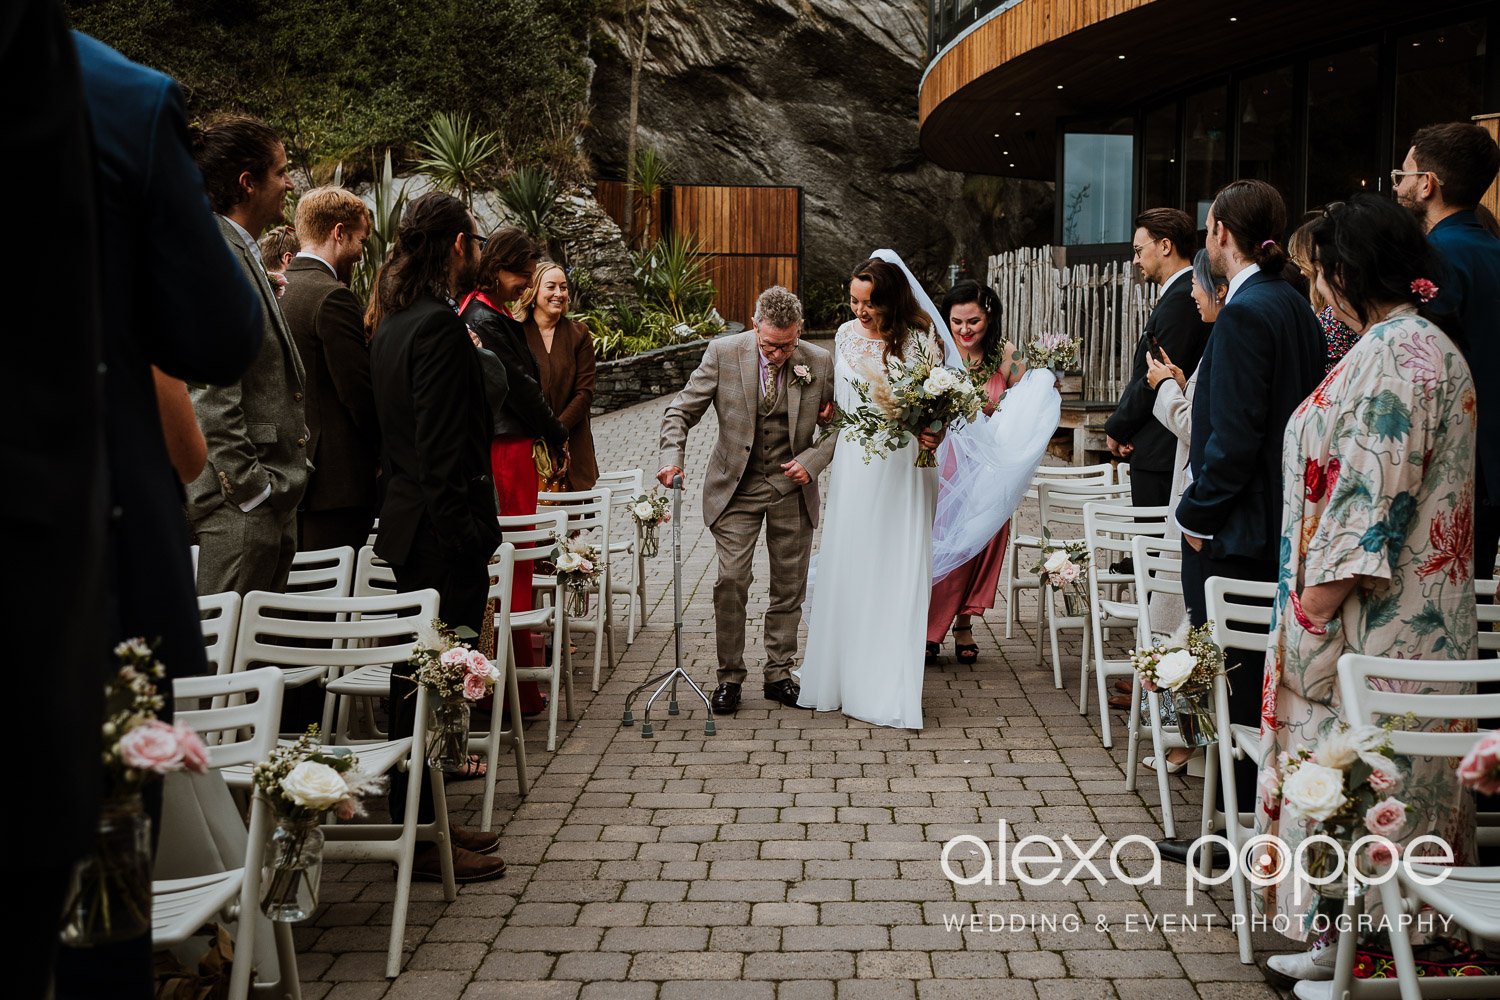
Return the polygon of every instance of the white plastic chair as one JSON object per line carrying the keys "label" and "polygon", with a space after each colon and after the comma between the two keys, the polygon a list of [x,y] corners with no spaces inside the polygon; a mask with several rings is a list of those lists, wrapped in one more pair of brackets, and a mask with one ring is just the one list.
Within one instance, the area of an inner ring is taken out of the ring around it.
{"label": "white plastic chair", "polygon": [[[1248,758],[1259,765],[1266,754],[1258,727],[1232,723],[1228,698],[1228,684],[1254,682],[1246,678],[1227,678],[1221,675],[1214,684],[1215,724],[1220,737],[1216,754],[1208,754],[1205,764],[1204,796],[1211,802],[1211,791],[1217,779],[1226,812],[1224,819],[1227,838],[1237,850],[1254,832],[1254,815],[1238,813],[1238,796],[1233,761]],[[1264,656],[1277,586],[1275,583],[1212,577],[1204,583],[1206,616],[1212,623],[1212,640],[1227,653],[1232,649]],[[1253,964],[1249,891],[1241,866],[1233,866],[1232,889],[1235,909],[1240,918],[1236,927],[1241,963]],[[1211,864],[1211,853],[1204,850],[1203,865]]]}
{"label": "white plastic chair", "polygon": [[[1051,536],[1051,544],[1055,546],[1084,541],[1084,508],[1087,503],[1117,501],[1127,498],[1126,492],[1114,484],[1083,486],[1072,484],[1041,483],[1038,489],[1043,524]],[[1081,669],[1085,669],[1089,660],[1089,645],[1091,634],[1088,620],[1091,609],[1080,607],[1075,615],[1058,614],[1055,606],[1056,588],[1039,575],[1041,591],[1036,648],[1036,661],[1039,666],[1043,661],[1041,625],[1046,624],[1046,633],[1051,643],[1054,680],[1056,689],[1063,689],[1058,633],[1061,628],[1077,628],[1082,641]],[[1086,594],[1087,578],[1081,581]]]}
{"label": "white plastic chair", "polygon": [[[1115,481],[1112,465],[1106,463],[1092,466],[1042,466],[1038,467],[1013,520],[1002,563],[1001,588],[1006,595],[1005,638],[1012,638],[1014,624],[1018,617],[1016,610],[1017,593],[1024,590],[1037,591],[1039,606],[1041,601],[1041,585],[1037,577],[1022,571],[1018,561],[1023,557],[1022,550],[1039,552],[1043,544],[1042,536],[1035,534],[1022,534],[1019,529],[1020,509],[1030,503],[1039,503],[1039,486],[1044,483],[1071,483],[1077,485],[1107,485]],[[1040,630],[1041,620],[1039,610],[1038,625]]]}
{"label": "white plastic chair", "polygon": [[198,597],[201,627],[209,669],[216,673],[228,673],[232,665],[242,601],[239,594],[233,591]]}
{"label": "white plastic chair", "polygon": [[1500,652],[1500,630],[1496,630],[1500,625],[1500,604],[1491,603],[1496,596],[1498,582],[1494,579],[1480,580],[1476,579],[1473,584],[1477,600],[1476,607],[1477,620],[1480,627],[1478,633],[1478,647],[1481,652]]}
{"label": "white plastic chair", "polygon": [[[495,662],[502,674],[494,692],[491,710],[491,726],[487,732],[470,734],[468,752],[480,754],[486,763],[485,785],[480,830],[487,832],[491,829],[497,778],[497,768],[501,746],[512,748],[519,792],[524,797],[529,789],[523,727],[514,657],[511,653],[511,590],[515,561],[515,546],[503,541],[489,567],[490,580],[489,597],[494,600]],[[509,709],[510,729],[500,729],[502,706]]]}
{"label": "white plastic chair", "polygon": [[[1500,716],[1500,694],[1431,694],[1389,690],[1389,685],[1371,686],[1371,678],[1410,682],[1429,690],[1433,685],[1500,681],[1500,660],[1402,660],[1346,654],[1337,661],[1343,717],[1352,725],[1377,724],[1409,714],[1428,721]],[[1414,862],[1411,869],[1427,880],[1446,870],[1448,878],[1435,885],[1425,885],[1413,878],[1404,864],[1397,866],[1396,877],[1378,886],[1386,915],[1413,916],[1423,905],[1454,919],[1458,926],[1486,939],[1500,939],[1500,867],[1446,867]],[[1426,996],[1493,998],[1500,995],[1500,976],[1469,976],[1437,980],[1419,979],[1407,928],[1397,925],[1389,933],[1401,1000],[1418,1000]],[[1391,728],[1392,751],[1402,756],[1463,757],[1484,733],[1459,733]],[[1339,934],[1332,996],[1354,999],[1391,995],[1388,984],[1382,990],[1377,981],[1352,979],[1357,934]],[[1351,914],[1351,904],[1345,904],[1345,915]]]}
{"label": "white plastic chair", "polygon": [[[1182,596],[1180,543],[1142,534],[1134,537],[1131,552],[1134,569],[1136,604],[1137,646],[1142,648],[1166,637],[1151,627],[1150,600],[1155,593]],[[1150,722],[1150,736],[1157,763],[1155,771],[1162,811],[1164,835],[1169,839],[1176,836],[1167,778],[1166,749],[1161,717],[1159,692],[1144,692],[1138,675],[1131,669],[1132,689],[1127,742],[1126,791],[1134,791],[1136,787],[1139,745],[1142,736],[1140,725],[1142,696],[1145,695]]]}
{"label": "white plastic chair", "polygon": [[[233,1000],[248,998],[257,932],[266,922],[260,918],[260,887],[263,852],[273,817],[260,796],[252,796],[242,858],[236,868],[188,877],[152,881],[152,944],[158,948],[170,948],[187,942],[205,924],[215,919],[236,923],[234,949],[237,960],[232,966],[228,996]],[[224,797],[222,768],[252,766],[267,758],[276,744],[284,681],[281,673],[272,667],[234,674],[181,678],[173,682],[175,721],[198,731],[207,745],[211,774],[205,780],[217,782]],[[301,995],[290,925],[274,924],[274,940],[281,977],[279,993],[289,996]],[[173,829],[173,814],[164,812],[164,840]],[[192,833],[208,836],[208,830],[195,828]],[[191,707],[197,702],[220,707]]]}
{"label": "white plastic chair", "polygon": [[[540,580],[550,589],[548,599],[527,612],[511,611],[510,630],[552,630],[551,662],[528,668],[517,668],[514,659],[514,643],[507,644],[508,671],[514,669],[517,679],[547,682],[549,689],[547,750],[552,752],[556,747],[558,701],[560,689],[566,704],[566,719],[574,718],[570,620],[566,612],[564,587],[555,576],[544,577],[533,574],[533,594]],[[501,516],[497,519],[502,530],[502,542],[513,545],[515,563],[550,560],[556,548],[555,537],[565,531],[568,521],[567,514],[561,509],[543,507],[534,515]]]}
{"label": "white plastic chair", "polygon": [[[538,508],[564,511],[568,519],[566,531],[569,535],[578,534],[587,542],[598,547],[601,565],[597,582],[589,591],[597,598],[589,615],[580,617],[568,615],[567,628],[573,632],[588,632],[595,636],[592,690],[597,693],[601,685],[601,658],[612,671],[614,664],[613,617],[609,596],[612,585],[612,577],[610,551],[611,495],[608,489],[597,489],[591,491],[541,494],[538,500],[546,503]],[[537,576],[533,583],[534,589],[545,590],[552,586],[553,581],[551,576]]]}
{"label": "white plastic chair", "polygon": [[[390,664],[409,659],[418,635],[439,613],[439,596],[434,589],[372,597],[310,597],[253,593],[246,598],[235,660],[271,663],[289,672],[316,664],[330,673],[327,692],[338,697],[371,696],[371,678],[384,678],[386,694],[390,687]],[[435,821],[419,825],[417,812],[426,765],[427,693],[417,686],[413,737],[361,743],[336,728],[327,742],[353,746],[365,772],[378,776],[403,768],[409,777],[403,822],[391,824],[346,823],[322,827],[328,841],[324,857],[336,860],[384,860],[397,865],[397,883],[387,962],[387,977],[399,975],[416,842],[434,842],[441,862],[445,900],[456,898],[443,775],[431,773]],[[296,611],[301,618],[280,618],[274,612]]]}
{"label": "white plastic chair", "polygon": [[347,596],[351,595],[354,573],[355,553],[352,548],[345,546],[325,549],[298,551],[294,557],[284,592],[318,596]]}
{"label": "white plastic chair", "polygon": [[[1162,538],[1165,534],[1169,507],[1136,507],[1125,504],[1094,501],[1083,504],[1083,536],[1090,554],[1087,570],[1087,588],[1090,602],[1089,625],[1091,631],[1095,678],[1103,743],[1107,749],[1113,745],[1107,690],[1107,677],[1135,675],[1128,658],[1112,660],[1106,657],[1104,629],[1125,626],[1137,634],[1138,640],[1149,633],[1149,617],[1140,618],[1135,600],[1128,601],[1104,595],[1136,582],[1135,575],[1111,572],[1108,567],[1132,555],[1136,538]],[[1080,667],[1080,715],[1087,715],[1088,689],[1088,643]],[[1056,503],[1056,494],[1049,488],[1049,502]],[[1170,810],[1166,811],[1168,834],[1170,838]],[[1136,629],[1143,619],[1144,627]]]}
{"label": "white plastic chair", "polygon": [[[611,495],[611,529],[621,535],[621,523],[625,526],[626,538],[610,541],[612,571],[611,594],[622,592],[628,596],[627,644],[635,641],[638,614],[642,628],[646,617],[645,558],[642,551],[643,530],[629,510],[632,498],[644,494],[645,475],[642,469],[601,473],[595,488],[608,490]],[[631,567],[628,580],[621,570],[622,564]]]}

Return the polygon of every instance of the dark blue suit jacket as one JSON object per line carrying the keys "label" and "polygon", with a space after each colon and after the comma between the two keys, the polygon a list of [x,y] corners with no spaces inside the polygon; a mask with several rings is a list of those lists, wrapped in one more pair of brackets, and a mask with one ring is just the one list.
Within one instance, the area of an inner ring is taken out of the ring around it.
{"label": "dark blue suit jacket", "polygon": [[119,635],[160,639],[159,657],[172,677],[206,672],[181,488],[165,448],[151,370],[152,365],[190,382],[222,384],[236,380],[258,353],[262,328],[261,304],[220,235],[191,154],[181,96],[175,83],[165,75],[136,64],[91,37],[74,33],[95,145],[106,365],[105,395]]}
{"label": "dark blue suit jacket", "polygon": [[1462,211],[1442,220],[1429,233],[1429,242],[1444,256],[1445,272],[1433,278],[1440,292],[1433,304],[1434,311],[1456,316],[1467,347],[1479,405],[1478,420],[1477,474],[1482,477],[1484,490],[1490,498],[1500,497],[1500,242],[1482,227],[1473,211]]}
{"label": "dark blue suit jacket", "polygon": [[1189,461],[1194,480],[1185,490],[1176,513],[1180,526],[1194,534],[1211,536],[1204,549],[1213,558],[1273,559],[1277,556],[1282,514],[1282,439],[1290,415],[1321,380],[1326,359],[1325,341],[1309,302],[1282,278],[1259,273],[1248,278],[1218,315],[1200,364],[1193,406]]}

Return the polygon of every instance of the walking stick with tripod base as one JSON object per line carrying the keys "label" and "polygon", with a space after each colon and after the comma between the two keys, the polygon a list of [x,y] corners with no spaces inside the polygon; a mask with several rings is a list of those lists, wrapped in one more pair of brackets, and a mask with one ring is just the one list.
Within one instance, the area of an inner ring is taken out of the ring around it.
{"label": "walking stick with tripod base", "polygon": [[669,693],[667,712],[668,716],[677,716],[680,712],[677,696],[678,681],[685,682],[704,704],[707,715],[704,725],[704,736],[715,736],[715,724],[709,699],[683,668],[682,643],[682,609],[680,533],[683,478],[677,474],[672,481],[672,517],[671,544],[673,567],[674,629],[675,661],[671,671],[649,679],[634,689],[626,698],[621,726],[625,728],[632,727],[635,721],[631,708],[634,702],[646,689],[653,689],[647,699],[641,727],[641,738],[649,738],[655,734],[650,714],[653,704],[665,690]]}

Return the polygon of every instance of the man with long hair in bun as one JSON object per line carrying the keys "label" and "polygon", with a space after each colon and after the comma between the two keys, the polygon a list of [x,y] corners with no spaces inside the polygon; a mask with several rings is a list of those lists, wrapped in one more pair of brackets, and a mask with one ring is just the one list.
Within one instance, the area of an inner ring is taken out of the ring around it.
{"label": "man with long hair in bun", "polygon": [[[412,202],[403,216],[391,256],[377,276],[375,295],[380,319],[371,344],[371,374],[382,441],[382,469],[387,483],[375,552],[392,565],[400,592],[434,588],[440,595],[440,617],[448,624],[480,631],[488,593],[488,562],[500,541],[489,461],[491,419],[478,354],[453,306],[454,290],[471,286],[481,250],[475,222],[461,202],[443,193],[429,193]],[[498,835],[451,827],[454,876],[460,882],[486,881],[504,875],[505,862],[486,853],[498,847]],[[389,709],[391,738],[409,737],[414,729],[415,703],[411,664],[393,666]],[[418,850],[412,875],[429,881],[442,878],[436,845],[424,844]],[[393,821],[404,815],[408,778],[394,774],[390,798]],[[429,786],[423,784],[418,821],[430,823],[435,815]]]}
{"label": "man with long hair in bun", "polygon": [[[1189,452],[1192,482],[1185,488],[1175,514],[1183,535],[1183,592],[1193,626],[1206,622],[1204,581],[1213,576],[1255,581],[1276,581],[1281,530],[1281,443],[1289,417],[1322,377],[1326,355],[1322,333],[1308,301],[1281,275],[1289,259],[1277,239],[1287,226],[1284,202],[1274,187],[1260,180],[1235,180],[1217,193],[1207,216],[1206,244],[1212,269],[1229,279],[1225,304],[1217,318],[1199,366]],[[1238,665],[1230,698],[1231,718],[1237,723],[1259,727],[1263,656],[1230,655],[1230,665]],[[1257,768],[1249,759],[1237,762],[1236,775],[1241,811],[1253,808]],[[1169,840],[1161,846],[1164,858],[1185,859],[1186,844]]]}

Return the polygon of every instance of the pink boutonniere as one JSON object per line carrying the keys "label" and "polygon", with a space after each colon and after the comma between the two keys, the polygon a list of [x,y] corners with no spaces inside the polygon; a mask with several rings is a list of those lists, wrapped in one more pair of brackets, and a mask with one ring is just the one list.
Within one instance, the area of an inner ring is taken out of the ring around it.
{"label": "pink boutonniere", "polygon": [[288,281],[284,273],[272,271],[267,271],[266,275],[272,286],[275,294],[278,299],[282,297],[286,288]]}
{"label": "pink boutonniere", "polygon": [[801,386],[805,386],[810,385],[814,380],[808,365],[793,365],[792,374],[793,378],[796,383]]}
{"label": "pink boutonniere", "polygon": [[1421,303],[1425,304],[1430,302],[1437,296],[1439,289],[1431,280],[1424,278],[1417,278],[1411,282],[1410,289],[1418,298]]}

